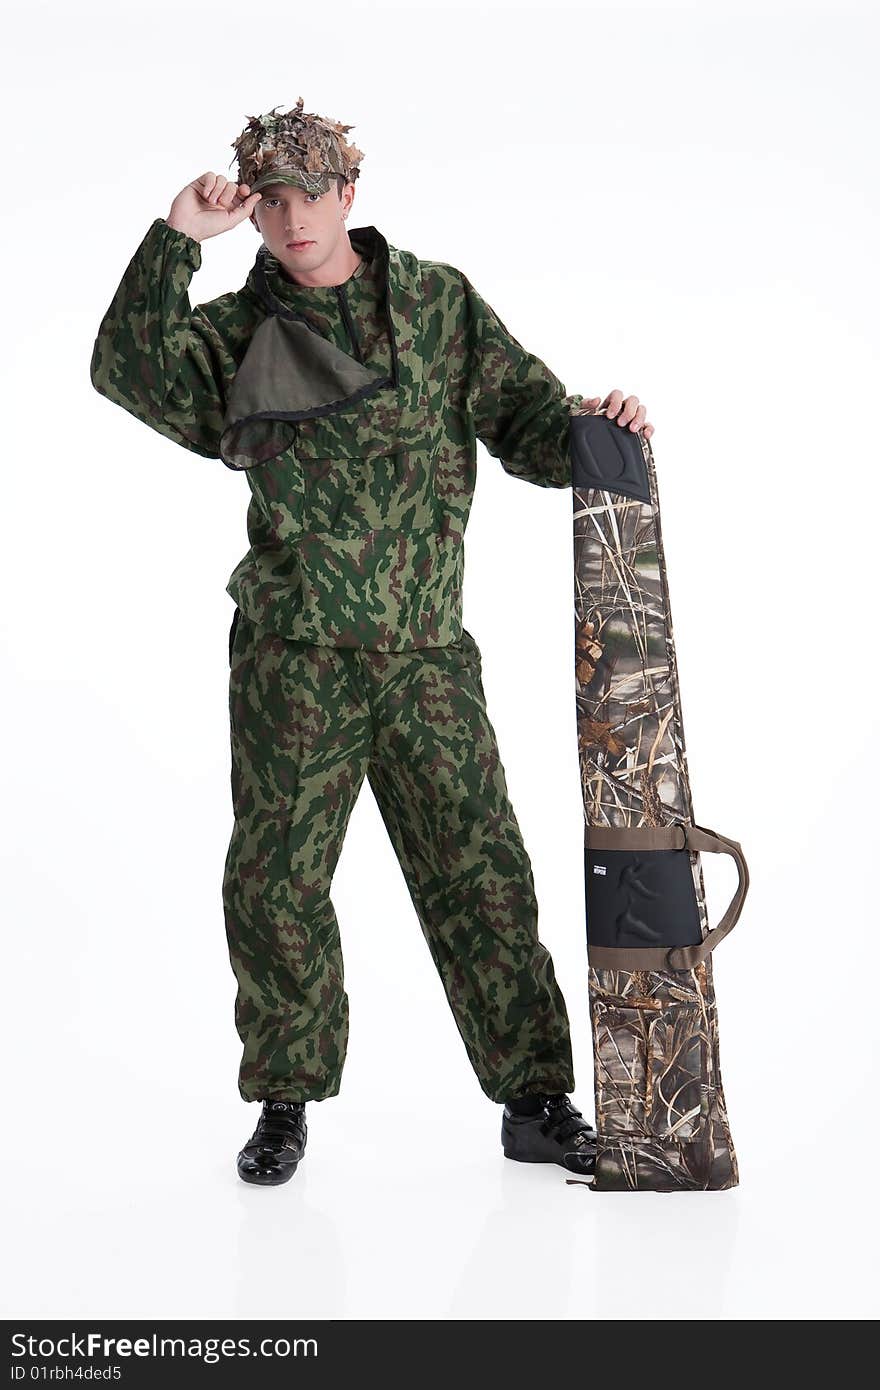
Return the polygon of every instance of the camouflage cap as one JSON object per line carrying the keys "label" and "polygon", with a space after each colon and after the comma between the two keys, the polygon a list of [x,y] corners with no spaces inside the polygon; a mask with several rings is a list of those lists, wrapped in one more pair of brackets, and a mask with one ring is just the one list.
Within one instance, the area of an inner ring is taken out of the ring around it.
{"label": "camouflage cap", "polygon": [[327,192],[334,177],[341,174],[348,182],[355,182],[364,153],[344,139],[345,133],[354,127],[303,110],[303,98],[299,97],[295,107],[278,115],[278,107],[263,115],[248,118],[248,124],[232,144],[238,158],[238,182],[247,184],[253,193],[273,182],[280,182],[300,187],[309,192]]}

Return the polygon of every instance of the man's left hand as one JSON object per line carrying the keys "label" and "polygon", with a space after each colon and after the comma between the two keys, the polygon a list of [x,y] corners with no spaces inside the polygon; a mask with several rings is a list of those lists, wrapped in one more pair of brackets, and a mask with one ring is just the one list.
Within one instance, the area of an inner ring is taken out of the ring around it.
{"label": "man's left hand", "polygon": [[614,389],[601,402],[599,397],[584,400],[580,410],[587,411],[598,409],[603,410],[607,418],[616,419],[619,426],[628,427],[633,433],[641,429],[646,440],[650,440],[654,432],[654,425],[645,422],[646,410],[635,395],[624,396],[620,389]]}

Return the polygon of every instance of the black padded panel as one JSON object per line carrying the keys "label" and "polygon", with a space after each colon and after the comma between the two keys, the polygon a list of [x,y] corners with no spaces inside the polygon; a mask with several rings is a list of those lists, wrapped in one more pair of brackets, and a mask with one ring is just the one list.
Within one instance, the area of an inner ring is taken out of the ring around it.
{"label": "black padded panel", "polygon": [[702,939],[694,884],[689,855],[685,850],[662,850],[644,851],[585,849],[587,934],[590,945],[630,949],[696,945]]}
{"label": "black padded panel", "polygon": [[569,448],[572,471],[572,485],[576,488],[598,488],[647,502],[651,501],[646,465],[638,432],[632,431],[603,416],[571,415]]}

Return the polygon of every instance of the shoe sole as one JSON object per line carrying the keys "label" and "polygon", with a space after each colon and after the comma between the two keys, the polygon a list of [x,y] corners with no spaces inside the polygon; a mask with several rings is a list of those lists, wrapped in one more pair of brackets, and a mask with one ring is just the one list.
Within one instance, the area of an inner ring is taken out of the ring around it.
{"label": "shoe sole", "polygon": [[575,1173],[583,1180],[591,1183],[594,1177],[593,1173],[587,1173],[577,1169],[572,1169],[558,1160],[550,1158],[525,1157],[504,1149],[504,1156],[511,1160],[524,1163],[541,1164],[550,1164],[561,1167],[566,1171]]}

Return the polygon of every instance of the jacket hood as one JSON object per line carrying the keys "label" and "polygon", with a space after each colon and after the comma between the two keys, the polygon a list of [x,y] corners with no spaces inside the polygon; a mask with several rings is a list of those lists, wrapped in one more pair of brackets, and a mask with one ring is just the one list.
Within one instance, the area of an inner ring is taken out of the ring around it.
{"label": "jacket hood", "polygon": [[[417,292],[405,284],[418,262],[409,253],[396,251],[373,225],[350,230],[349,237],[356,249],[372,261],[378,255],[382,300],[391,346],[392,365],[391,376],[377,376],[361,362],[316,331],[304,315],[280,298],[271,285],[274,277],[281,274],[280,263],[264,244],[259,250],[245,284],[267,315],[255,332],[231,387],[220,442],[221,459],[231,468],[246,469],[278,456],[296,440],[296,422],[335,413],[386,388],[397,388],[400,383],[399,356],[400,340],[412,311],[398,297]],[[397,272],[392,293],[392,261]]]}

